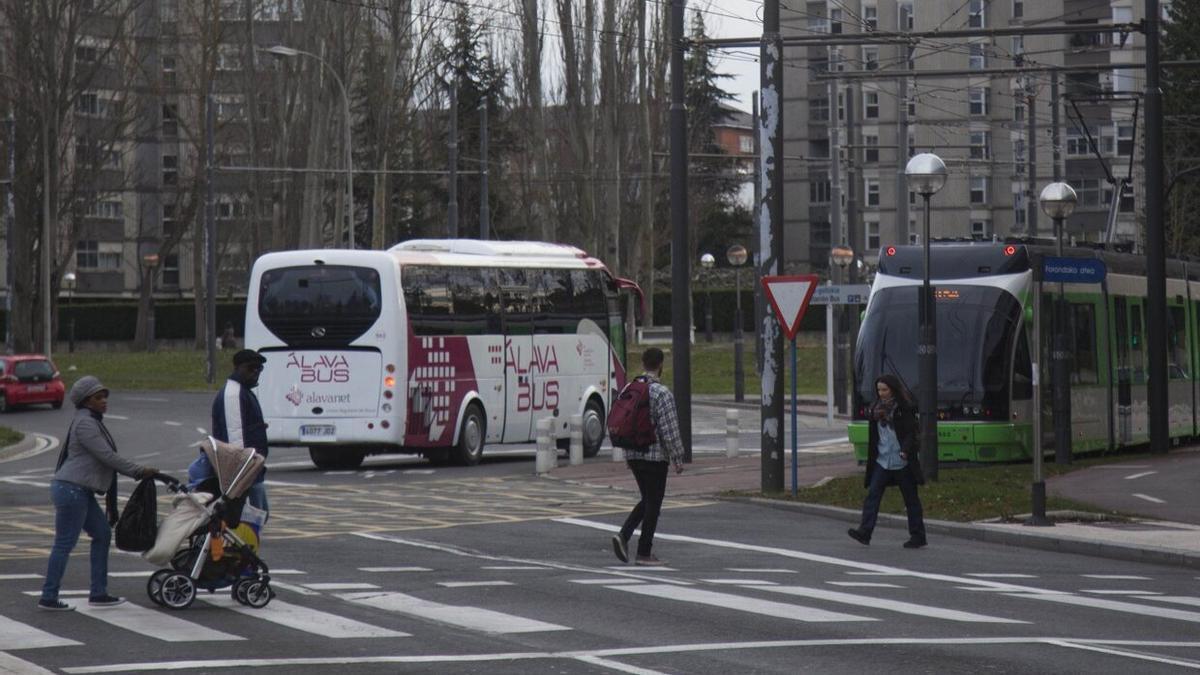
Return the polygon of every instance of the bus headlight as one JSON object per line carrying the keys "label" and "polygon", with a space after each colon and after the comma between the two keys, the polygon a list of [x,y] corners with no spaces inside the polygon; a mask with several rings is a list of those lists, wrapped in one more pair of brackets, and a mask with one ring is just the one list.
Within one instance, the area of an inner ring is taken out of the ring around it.
{"label": "bus headlight", "polygon": [[392,406],[388,403],[384,403],[381,407],[382,411],[386,413],[390,413],[392,410]]}

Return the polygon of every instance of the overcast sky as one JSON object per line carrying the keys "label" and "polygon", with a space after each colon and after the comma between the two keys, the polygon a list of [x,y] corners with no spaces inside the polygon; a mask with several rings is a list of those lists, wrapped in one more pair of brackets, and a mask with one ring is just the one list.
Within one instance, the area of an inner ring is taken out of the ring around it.
{"label": "overcast sky", "polygon": [[[762,0],[692,0],[687,3],[689,16],[685,25],[685,31],[690,25],[693,9],[702,10],[707,32],[712,37],[756,37],[762,34],[761,14]],[[718,72],[730,74],[733,78],[724,81],[722,87],[739,97],[732,103],[737,107],[749,112],[752,106],[751,101],[752,93],[758,89],[760,80],[758,58],[758,48],[747,50],[718,50],[713,53],[718,59],[717,66]]]}

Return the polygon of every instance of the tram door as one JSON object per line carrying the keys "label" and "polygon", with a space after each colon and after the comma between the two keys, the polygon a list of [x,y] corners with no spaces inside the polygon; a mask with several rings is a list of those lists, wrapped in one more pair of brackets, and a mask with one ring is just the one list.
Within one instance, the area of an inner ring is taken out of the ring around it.
{"label": "tram door", "polygon": [[1117,445],[1129,444],[1132,439],[1132,373],[1130,353],[1130,343],[1131,339],[1126,298],[1118,295],[1114,299],[1114,319],[1116,338],[1117,426]]}

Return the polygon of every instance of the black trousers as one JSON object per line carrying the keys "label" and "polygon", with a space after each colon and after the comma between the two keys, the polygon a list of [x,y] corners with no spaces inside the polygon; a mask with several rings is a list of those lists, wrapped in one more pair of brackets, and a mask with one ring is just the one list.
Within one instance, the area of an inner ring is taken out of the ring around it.
{"label": "black trousers", "polygon": [[637,556],[650,556],[652,549],[654,536],[664,496],[669,466],[669,462],[660,462],[632,459],[627,462],[638,484],[641,499],[628,516],[620,532],[621,537],[628,542],[634,531],[641,523],[641,535],[638,543]]}

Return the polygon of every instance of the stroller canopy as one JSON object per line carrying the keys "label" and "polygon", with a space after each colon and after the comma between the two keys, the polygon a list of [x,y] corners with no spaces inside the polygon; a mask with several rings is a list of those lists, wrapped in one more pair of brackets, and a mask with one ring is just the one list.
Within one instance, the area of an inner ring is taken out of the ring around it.
{"label": "stroller canopy", "polygon": [[206,455],[215,472],[221,492],[228,498],[235,499],[242,497],[254,481],[265,462],[264,458],[252,448],[245,448],[220,441],[210,436],[207,440],[202,442],[200,447]]}

